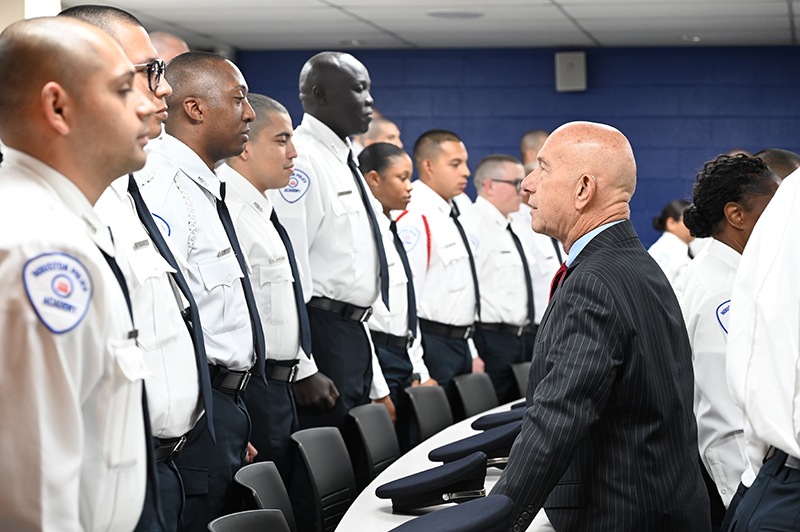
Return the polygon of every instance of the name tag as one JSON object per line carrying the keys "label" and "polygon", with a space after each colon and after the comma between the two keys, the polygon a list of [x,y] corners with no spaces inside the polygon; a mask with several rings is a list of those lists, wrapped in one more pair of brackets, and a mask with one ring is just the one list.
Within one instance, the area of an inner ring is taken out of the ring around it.
{"label": "name tag", "polygon": [[451,243],[446,245],[445,248],[449,248],[454,246],[457,244],[454,242]]}
{"label": "name tag", "polygon": [[229,247],[217,253],[218,258],[220,258],[232,252],[232,248]]}
{"label": "name tag", "polygon": [[135,242],[133,245],[133,249],[137,251],[150,245],[148,240],[142,240],[144,241]]}
{"label": "name tag", "polygon": [[273,259],[269,259],[269,263],[272,264],[278,263],[282,262],[286,260],[286,257],[284,256]]}
{"label": "name tag", "polygon": [[338,193],[337,195],[341,197],[342,196],[348,195],[352,193],[352,190],[346,190],[348,191],[343,191]]}
{"label": "name tag", "polygon": [[263,212],[263,208],[261,207],[259,203],[255,202],[253,204],[256,209],[260,212]]}
{"label": "name tag", "polygon": [[510,254],[511,252],[512,251],[503,250],[502,249],[501,254]]}

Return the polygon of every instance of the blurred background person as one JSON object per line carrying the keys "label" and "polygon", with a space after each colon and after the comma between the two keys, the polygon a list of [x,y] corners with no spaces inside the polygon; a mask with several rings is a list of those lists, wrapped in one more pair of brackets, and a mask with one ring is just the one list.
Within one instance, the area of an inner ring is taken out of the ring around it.
{"label": "blurred background person", "polygon": [[676,199],[667,204],[662,211],[661,215],[654,218],[652,224],[654,229],[663,233],[659,239],[651,245],[648,251],[664,272],[680,301],[686,268],[693,257],[688,244],[694,239],[683,222],[683,211],[690,203],[681,199]]}
{"label": "blurred background person", "polygon": [[365,148],[376,143],[387,143],[392,144],[403,149],[403,144],[400,138],[400,131],[396,124],[390,120],[385,118],[373,118],[367,131],[361,138]]}
{"label": "blurred background person", "polygon": [[767,165],[779,178],[784,179],[790,174],[800,167],[800,155],[790,151],[782,149],[764,149],[753,155],[763,160]]}
{"label": "blurred background person", "polygon": [[170,33],[159,31],[149,33],[151,42],[158,52],[159,58],[167,63],[177,56],[190,51],[188,45],[180,38]]}

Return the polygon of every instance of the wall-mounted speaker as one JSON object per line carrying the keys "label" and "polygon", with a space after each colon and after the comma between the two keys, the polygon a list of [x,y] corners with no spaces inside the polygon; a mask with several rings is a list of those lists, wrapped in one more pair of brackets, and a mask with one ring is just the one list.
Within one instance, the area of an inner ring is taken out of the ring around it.
{"label": "wall-mounted speaker", "polygon": [[555,55],[555,68],[556,90],[559,92],[587,91],[586,60],[585,52],[557,52]]}

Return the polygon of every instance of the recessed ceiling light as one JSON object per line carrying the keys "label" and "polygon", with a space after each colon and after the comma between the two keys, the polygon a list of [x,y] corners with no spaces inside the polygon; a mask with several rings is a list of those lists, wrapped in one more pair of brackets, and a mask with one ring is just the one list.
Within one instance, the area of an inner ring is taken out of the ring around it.
{"label": "recessed ceiling light", "polygon": [[442,9],[444,10],[437,10],[428,12],[427,15],[431,17],[450,19],[470,19],[483,17],[484,13],[472,11]]}
{"label": "recessed ceiling light", "polygon": [[348,40],[340,41],[340,45],[343,46],[360,47],[365,45],[365,41],[360,40],[356,39],[350,39],[352,40]]}
{"label": "recessed ceiling light", "polygon": [[702,38],[698,36],[686,35],[682,35],[681,37],[682,41],[687,42],[697,43],[701,42]]}

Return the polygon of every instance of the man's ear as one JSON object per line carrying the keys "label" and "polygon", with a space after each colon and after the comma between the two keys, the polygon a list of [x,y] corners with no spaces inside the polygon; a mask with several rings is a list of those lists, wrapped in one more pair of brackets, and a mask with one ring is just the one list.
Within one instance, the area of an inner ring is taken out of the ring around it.
{"label": "man's ear", "polygon": [[200,123],[204,121],[204,112],[205,102],[196,97],[191,96],[184,99],[183,106],[184,111],[191,120]]}
{"label": "man's ear", "polygon": [[244,148],[243,152],[239,155],[237,157],[243,161],[249,161],[253,150],[252,143],[253,142],[249,141],[244,144]]}
{"label": "man's ear", "polygon": [[321,105],[328,105],[327,94],[325,88],[321,85],[316,85],[312,87],[312,94],[315,100]]}
{"label": "man's ear", "polygon": [[597,191],[597,182],[593,175],[589,174],[582,174],[576,182],[575,195],[576,208],[581,209],[590,203]]}
{"label": "man's ear", "polygon": [[74,101],[59,83],[51,81],[46,84],[42,89],[41,94],[41,102],[43,111],[47,121],[60,135],[67,135],[71,132],[74,113]]}
{"label": "man's ear", "polygon": [[370,187],[371,188],[379,188],[380,186],[381,180],[380,176],[376,170],[372,170],[364,176],[365,180]]}
{"label": "man's ear", "polygon": [[418,169],[418,174],[422,175],[421,169],[425,169],[425,174],[426,176],[430,176],[433,172],[432,170],[433,166],[433,162],[431,159],[427,158],[422,161],[422,163]]}
{"label": "man's ear", "polygon": [[724,207],[724,213],[726,218],[730,225],[737,229],[744,229],[746,213],[743,208],[742,205],[736,202],[728,202]]}

